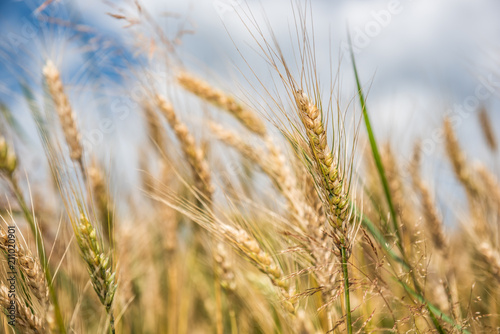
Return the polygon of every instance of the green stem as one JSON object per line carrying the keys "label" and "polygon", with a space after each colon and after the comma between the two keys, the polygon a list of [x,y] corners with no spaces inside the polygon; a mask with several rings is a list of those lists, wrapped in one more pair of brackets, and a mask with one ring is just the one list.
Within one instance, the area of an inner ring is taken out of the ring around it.
{"label": "green stem", "polygon": [[344,285],[344,295],[346,314],[346,322],[347,332],[348,334],[352,334],[352,328],[351,309],[350,305],[349,282],[348,269],[347,260],[347,256],[346,249],[344,245],[342,245],[341,248],[341,253],[343,273]]}
{"label": "green stem", "polygon": [[110,311],[109,313],[110,319],[110,330],[111,334],[115,334],[115,319],[113,314],[114,313]]}
{"label": "green stem", "polygon": [[40,232],[36,225],[34,218],[25,201],[21,191],[17,182],[12,174],[9,178],[10,183],[20,206],[23,212],[32,232],[35,237],[39,257],[45,276],[49,291],[49,295],[54,309],[54,313],[60,333],[65,334],[66,330],[63,317],[60,309],[56,292],[52,283],[52,276],[43,244],[43,240]]}

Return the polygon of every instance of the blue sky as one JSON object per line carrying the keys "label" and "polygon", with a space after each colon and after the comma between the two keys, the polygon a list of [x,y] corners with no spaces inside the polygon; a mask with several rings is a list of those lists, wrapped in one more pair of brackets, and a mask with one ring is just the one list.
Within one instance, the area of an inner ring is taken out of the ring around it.
{"label": "blue sky", "polygon": [[[362,80],[367,91],[370,110],[380,140],[391,139],[402,153],[408,152],[415,137],[429,139],[439,127],[445,111],[460,116],[462,120],[457,129],[462,142],[473,156],[486,159],[489,155],[481,138],[474,111],[463,111],[464,106],[474,102],[478,90],[483,92],[479,101],[488,107],[494,129],[500,134],[500,118],[497,87],[484,91],[484,86],[494,86],[497,81],[500,50],[500,2],[495,0],[349,0],[311,0],[318,67],[328,73],[331,67],[340,69],[341,98],[348,102],[354,95],[354,84],[351,65],[344,52],[348,26],[352,36]],[[41,68],[46,58],[52,58],[60,68],[77,109],[95,109],[99,113],[110,112],[100,103],[102,95],[124,93],[111,90],[144,64],[147,56],[143,51],[138,57],[134,37],[140,28],[122,28],[127,23],[112,18],[105,13],[136,13],[131,1],[112,0],[105,3],[100,0],[72,1],[56,1],[41,13],[60,18],[59,23],[43,23],[33,12],[43,2],[34,0],[18,1],[0,0],[0,11],[0,100],[8,104],[20,119],[27,117],[26,108],[19,93],[19,81],[25,81],[35,86],[41,82]],[[238,15],[248,7],[257,18],[267,16],[277,37],[288,56],[293,57],[289,34],[295,27],[289,0],[244,1],[240,0],[145,0],[140,2],[169,37],[180,27],[193,33],[182,36],[182,44],[177,46],[178,54],[185,64],[197,67],[201,74],[216,73],[222,83],[233,77],[249,74],[248,69],[236,48],[240,48],[253,70],[265,77],[268,70],[257,54],[252,51],[256,46]],[[133,130],[135,118],[131,117],[123,126],[125,133]],[[89,122],[94,116],[89,113],[81,116]],[[442,152],[437,148],[429,155],[440,156]],[[24,34],[29,36],[19,41],[11,39]],[[432,166],[439,173],[441,161]],[[36,32],[31,39],[30,29],[34,27]],[[72,22],[73,26],[64,26],[61,22]],[[86,91],[84,87],[92,87],[92,92]],[[238,85],[226,85],[232,89]]]}

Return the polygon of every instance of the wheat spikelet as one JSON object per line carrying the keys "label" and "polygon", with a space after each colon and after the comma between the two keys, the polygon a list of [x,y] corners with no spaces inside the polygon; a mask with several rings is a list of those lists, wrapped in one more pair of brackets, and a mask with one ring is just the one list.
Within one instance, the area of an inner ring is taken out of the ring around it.
{"label": "wheat spikelet", "polygon": [[328,221],[334,229],[334,231],[340,230],[340,240],[336,242],[346,245],[350,243],[346,240],[348,236],[347,225],[350,219],[350,212],[348,196],[344,189],[344,182],[333,155],[328,145],[326,132],[323,125],[321,112],[303,91],[295,91],[295,99],[299,112],[300,118],[305,128],[308,139],[312,157],[316,164],[318,182],[322,184],[324,192],[323,199],[326,205]]}
{"label": "wheat spikelet", "polygon": [[[26,306],[21,300],[17,299],[15,301],[16,312],[15,317],[15,328],[20,332],[28,334],[42,334],[46,333],[43,321],[32,312],[30,308]],[[3,309],[8,313],[8,308],[11,307],[11,302],[12,300],[9,296],[9,290],[6,285],[0,282],[0,304]]]}
{"label": "wheat spikelet", "polygon": [[171,104],[168,103],[162,95],[156,94],[156,102],[158,107],[162,111],[171,127],[174,131],[180,143],[185,156],[194,173],[196,186],[208,197],[210,197],[214,191],[211,181],[210,171],[207,162],[204,160],[202,152],[196,145],[193,137],[186,126],[178,118]]}
{"label": "wheat spikelet", "polygon": [[483,134],[485,139],[488,146],[492,151],[496,151],[498,147],[498,145],[494,131],[491,124],[491,120],[487,112],[486,107],[482,106],[479,111],[478,115],[481,128],[483,130]]}
{"label": "wheat spikelet", "polygon": [[237,103],[233,97],[229,96],[223,92],[214,88],[207,83],[197,78],[186,72],[182,72],[176,77],[181,86],[188,91],[196,95],[200,98],[218,107],[227,111],[235,117],[248,129],[258,135],[263,136],[266,134],[265,124],[261,120],[254,112],[242,106],[241,104]]}
{"label": "wheat spikelet", "polygon": [[43,70],[44,75],[51,95],[54,102],[55,108],[60,120],[64,135],[67,143],[70,149],[70,155],[71,159],[79,163],[83,170],[82,157],[83,149],[81,145],[81,136],[76,124],[75,115],[70,105],[69,100],[64,91],[64,87],[60,77],[60,73],[52,61],[48,60]]}

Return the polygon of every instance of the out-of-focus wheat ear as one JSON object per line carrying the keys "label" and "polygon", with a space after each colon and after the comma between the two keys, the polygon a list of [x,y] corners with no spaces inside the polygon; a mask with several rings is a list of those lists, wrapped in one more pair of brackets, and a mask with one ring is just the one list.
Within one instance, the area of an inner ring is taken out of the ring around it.
{"label": "out-of-focus wheat ear", "polygon": [[218,243],[217,248],[215,252],[214,258],[217,264],[216,270],[219,277],[221,286],[228,292],[231,293],[235,291],[236,287],[236,282],[234,272],[233,273],[231,262],[229,261],[228,254],[226,247],[222,243]]}
{"label": "out-of-focus wheat ear", "polygon": [[486,242],[481,242],[477,247],[479,254],[483,260],[484,264],[487,266],[488,270],[495,280],[500,284],[500,256],[499,252],[492,247],[490,243]]}
{"label": "out-of-focus wheat ear", "polygon": [[286,311],[291,314],[295,314],[294,299],[291,293],[292,291],[289,282],[285,278],[281,269],[275,262],[272,257],[263,250],[257,240],[249,235],[244,229],[237,229],[227,225],[222,225],[221,227],[223,235],[227,238],[232,245],[246,256],[261,272],[268,276],[272,284],[278,288],[283,298],[283,305]]}
{"label": "out-of-focus wheat ear", "polygon": [[487,144],[491,151],[497,151],[498,145],[498,143],[493,129],[491,124],[492,124],[491,120],[488,114],[487,109],[483,106],[481,106],[478,115],[479,120],[482,131]]}
{"label": "out-of-focus wheat ear", "polygon": [[[29,307],[27,307],[23,301],[17,298],[15,300],[16,313],[15,316],[15,326],[16,332],[30,334],[42,334],[47,333],[44,326],[44,322],[36,315],[33,312]],[[8,287],[2,283],[0,283],[0,304],[2,309],[9,315],[9,309],[13,305],[10,303],[14,300],[11,299]]]}
{"label": "out-of-focus wheat ear", "polygon": [[63,131],[68,146],[69,146],[71,159],[79,164],[82,171],[84,171],[83,158],[82,159],[83,149],[81,142],[81,135],[77,126],[75,115],[71,106],[68,98],[65,93],[64,88],[59,71],[52,61],[49,59],[43,69],[43,73],[45,77],[50,94],[52,97]]}
{"label": "out-of-focus wheat ear", "polygon": [[474,180],[470,167],[467,162],[466,154],[462,150],[460,146],[451,122],[449,118],[444,119],[444,128],[446,152],[452,164],[455,175],[465,188],[470,196],[473,197],[478,196],[479,190],[476,180]]}
{"label": "out-of-focus wheat ear", "polygon": [[249,130],[260,136],[266,135],[266,128],[264,123],[256,113],[237,102],[234,98],[219,90],[212,87],[212,86],[187,72],[182,72],[177,75],[177,80],[184,89],[194,94],[200,98],[228,112],[236,118]]}
{"label": "out-of-focus wheat ear", "polygon": [[415,219],[408,204],[402,177],[400,167],[390,143],[387,143],[381,147],[381,157],[388,181],[389,190],[392,196],[393,204],[400,220],[402,236],[404,241],[411,242],[415,241],[416,234],[415,231]]}
{"label": "out-of-focus wheat ear", "polygon": [[184,154],[194,174],[196,186],[210,199],[214,191],[214,190],[211,180],[210,170],[208,165],[204,158],[201,150],[196,145],[194,138],[189,131],[185,124],[179,120],[171,104],[167,102],[163,96],[156,94],[156,104],[165,116],[170,126],[174,131],[181,145]]}
{"label": "out-of-focus wheat ear", "polygon": [[155,147],[159,152],[160,156],[161,155],[165,154],[165,141],[162,124],[160,119],[153,106],[147,101],[142,104],[147,128],[147,132],[149,135],[151,141]]}
{"label": "out-of-focus wheat ear", "polygon": [[444,229],[444,225],[428,187],[422,179],[420,171],[421,163],[421,149],[420,144],[418,141],[415,145],[413,152],[413,157],[411,167],[412,182],[421,199],[422,205],[422,209],[425,219],[427,230],[432,237],[432,241],[435,247],[440,250],[446,255],[449,248],[449,246]]}
{"label": "out-of-focus wheat ear", "polygon": [[113,240],[112,239],[114,227],[114,215],[109,190],[102,172],[95,159],[88,170],[89,179],[92,190],[93,199],[97,206],[97,208],[105,239],[112,244]]}
{"label": "out-of-focus wheat ear", "polygon": [[[24,276],[23,278],[32,293],[43,307],[49,307],[49,301],[48,288],[44,273],[38,261],[23,247],[19,244],[15,244],[18,267]],[[7,235],[3,229],[0,229],[0,247],[7,255],[10,243]]]}
{"label": "out-of-focus wheat ear", "polygon": [[0,135],[0,172],[5,173],[7,177],[11,177],[15,170],[17,165],[17,158],[15,152],[9,146],[6,141],[4,137]]}
{"label": "out-of-focus wheat ear", "polygon": [[294,328],[297,330],[296,333],[305,334],[314,334],[315,332],[311,320],[307,315],[305,311],[301,309],[297,312],[297,316],[295,320],[294,321]]}
{"label": "out-of-focus wheat ear", "polygon": [[500,184],[497,178],[483,163],[478,163],[474,165],[475,172],[477,172],[480,179],[481,179],[482,187],[483,197],[489,200],[493,205],[493,209],[500,213]]}

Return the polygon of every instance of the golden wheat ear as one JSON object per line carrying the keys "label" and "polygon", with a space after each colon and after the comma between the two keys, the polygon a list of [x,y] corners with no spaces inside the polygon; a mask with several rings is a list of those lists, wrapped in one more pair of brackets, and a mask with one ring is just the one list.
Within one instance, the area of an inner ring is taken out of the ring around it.
{"label": "golden wheat ear", "polygon": [[77,126],[76,117],[68,98],[64,90],[64,86],[61,79],[59,71],[52,61],[49,59],[43,69],[43,73],[45,77],[49,91],[51,96],[62,127],[66,142],[70,150],[70,155],[71,159],[79,164],[83,174],[85,176],[82,155],[83,153],[83,148],[81,144],[81,135]]}
{"label": "golden wheat ear", "polygon": [[[20,332],[30,334],[37,334],[46,333],[46,329],[43,325],[43,320],[36,316],[33,312],[22,300],[16,298],[16,307],[15,328]],[[9,288],[1,282],[0,284],[0,305],[6,310],[10,309],[12,300],[10,297]]]}
{"label": "golden wheat ear", "polygon": [[161,95],[157,94],[155,98],[156,104],[161,111],[165,116],[170,126],[174,131],[186,158],[194,174],[196,186],[209,198],[213,195],[214,189],[211,181],[211,177],[209,167],[203,156],[202,151],[196,146],[194,138],[189,131],[186,125],[180,121],[176,114],[172,105]]}
{"label": "golden wheat ear", "polygon": [[492,152],[496,152],[498,148],[498,144],[494,129],[493,130],[492,124],[493,124],[487,110],[484,106],[481,106],[479,110],[478,116],[483,135],[488,146]]}
{"label": "golden wheat ear", "polygon": [[214,88],[207,83],[195,77],[187,72],[182,72],[177,76],[177,80],[184,89],[194,94],[200,98],[228,112],[241,122],[247,129],[260,136],[266,136],[266,129],[265,125],[255,112],[245,107],[241,104],[237,102],[234,98],[219,90]]}

